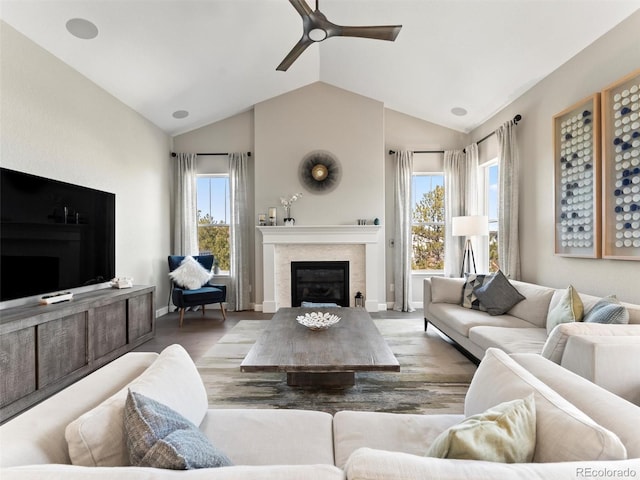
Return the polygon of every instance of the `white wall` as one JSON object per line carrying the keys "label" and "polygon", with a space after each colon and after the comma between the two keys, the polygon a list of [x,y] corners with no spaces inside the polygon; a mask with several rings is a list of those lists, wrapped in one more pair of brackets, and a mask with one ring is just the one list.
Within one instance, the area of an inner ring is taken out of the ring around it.
{"label": "white wall", "polygon": [[0,146],[2,166],[21,171],[116,193],[116,275],[134,277],[136,283],[156,285],[157,308],[166,307],[168,288],[166,257],[170,252],[169,203],[170,180],[169,159],[171,139],[152,124],[99,87],[16,31],[4,22],[0,22],[0,35],[2,47],[0,87],[1,135]]}
{"label": "white wall", "polygon": [[[298,225],[325,225],[356,224],[358,218],[372,219],[377,218],[385,224],[384,165],[384,112],[383,103],[319,82],[255,105],[255,202],[256,214],[267,211],[270,206],[278,207],[279,224],[284,214],[279,201],[280,197],[303,191],[303,197],[294,204],[291,212]],[[335,190],[325,194],[312,193],[305,190],[298,179],[298,166],[305,155],[314,150],[326,150],[332,152],[340,161],[343,173],[341,182]],[[256,300],[259,304],[262,299],[262,251],[259,238],[256,242]],[[377,298],[384,298],[384,292],[380,292]]]}
{"label": "white wall", "polygon": [[522,275],[524,280],[559,288],[572,284],[581,292],[597,295],[615,294],[623,301],[639,303],[638,280],[640,273],[640,262],[615,260],[567,258],[554,255],[554,215],[553,200],[554,190],[553,173],[552,116],[588,96],[599,91],[640,66],[640,12],[637,12],[558,69],[472,133],[474,139],[482,137],[519,113],[524,117],[517,130],[522,168],[521,174],[520,215],[520,239],[522,262]]}

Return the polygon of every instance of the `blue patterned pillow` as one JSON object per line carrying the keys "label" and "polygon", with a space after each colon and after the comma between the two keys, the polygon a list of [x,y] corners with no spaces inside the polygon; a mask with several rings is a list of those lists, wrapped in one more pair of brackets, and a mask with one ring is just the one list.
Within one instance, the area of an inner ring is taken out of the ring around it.
{"label": "blue patterned pillow", "polygon": [[627,310],[617,299],[613,294],[598,301],[590,311],[584,315],[583,321],[589,323],[616,324],[625,324],[629,323],[629,314]]}
{"label": "blue patterned pillow", "polygon": [[225,454],[216,449],[205,435],[191,422],[174,410],[163,404],[141,394],[129,390],[124,409],[124,427],[127,448],[132,466],[138,466],[180,470],[228,466],[232,464]]}
{"label": "blue patterned pillow", "polygon": [[462,303],[463,307],[482,311],[486,311],[485,307],[475,295],[475,289],[480,287],[485,283],[489,281],[492,277],[491,275],[477,274],[465,273],[465,282],[463,286]]}

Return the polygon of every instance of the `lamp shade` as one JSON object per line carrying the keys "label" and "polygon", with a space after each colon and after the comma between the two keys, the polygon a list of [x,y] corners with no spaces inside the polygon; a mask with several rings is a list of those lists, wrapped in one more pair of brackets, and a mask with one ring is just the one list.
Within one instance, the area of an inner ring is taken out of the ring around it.
{"label": "lamp shade", "polygon": [[486,236],[489,234],[488,225],[488,217],[480,215],[474,215],[470,216],[461,216],[452,218],[452,236]]}

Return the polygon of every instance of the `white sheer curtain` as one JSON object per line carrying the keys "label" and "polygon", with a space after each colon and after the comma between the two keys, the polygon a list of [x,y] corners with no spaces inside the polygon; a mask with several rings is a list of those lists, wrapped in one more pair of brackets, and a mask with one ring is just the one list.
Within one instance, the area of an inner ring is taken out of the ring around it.
{"label": "white sheer curtain", "polygon": [[464,215],[466,198],[465,188],[466,166],[466,157],[462,150],[444,151],[444,178],[445,200],[445,247],[444,272],[446,277],[458,277],[462,260],[464,244],[464,238],[452,236],[451,232],[452,218]]}
{"label": "white sheer curtain", "polygon": [[[484,207],[479,198],[478,160],[479,156],[477,143],[473,143],[463,150],[445,151],[444,156],[445,204],[445,276],[459,276],[465,241],[465,237],[455,237],[451,235],[452,218],[457,216],[478,215],[483,214]],[[481,247],[477,238],[471,240],[475,242],[474,251]]]}
{"label": "white sheer curtain", "polygon": [[498,231],[498,259],[502,272],[508,277],[515,280],[520,279],[519,231],[518,224],[519,172],[519,158],[517,144],[515,122],[509,121],[496,130],[496,134],[498,142],[499,180],[498,218],[499,222]]}
{"label": "white sheer curtain", "polygon": [[[479,155],[478,144],[474,143],[465,147],[466,169],[465,215],[487,215],[484,198],[481,194],[480,183]],[[488,236],[479,236],[471,238],[473,245],[475,259],[478,273],[488,273]]]}
{"label": "white sheer curtain", "polygon": [[250,208],[247,188],[249,181],[248,155],[244,153],[229,153],[230,199],[231,220],[230,224],[231,282],[230,294],[227,299],[231,309],[237,311],[249,309],[250,297],[249,287],[250,281],[249,250],[250,224]]}
{"label": "white sheer curtain", "polygon": [[413,151],[397,151],[395,161],[395,234],[394,267],[395,302],[393,310],[410,312],[415,311],[411,304],[411,296],[412,292],[411,283],[412,249],[412,226],[411,191],[413,168]]}
{"label": "white sheer curtain", "polygon": [[175,190],[174,215],[175,219],[174,224],[174,254],[181,255],[197,255],[199,250],[198,245],[197,222],[196,178],[197,168],[197,154],[181,153],[177,153],[175,164]]}

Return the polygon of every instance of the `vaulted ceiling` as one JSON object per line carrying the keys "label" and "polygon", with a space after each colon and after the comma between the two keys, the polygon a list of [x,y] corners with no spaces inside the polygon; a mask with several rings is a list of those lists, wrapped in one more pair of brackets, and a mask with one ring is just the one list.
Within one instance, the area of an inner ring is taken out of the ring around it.
{"label": "vaulted ceiling", "polygon": [[[640,8],[638,0],[320,0],[320,9],[332,22],[343,25],[380,25],[399,24],[403,26],[395,42],[356,38],[336,37],[311,45],[285,73],[275,69],[302,35],[302,19],[288,0],[0,0],[0,18],[173,136],[248,110],[255,104],[319,80],[383,102],[386,107],[463,132],[472,130],[597,39]],[[71,35],[64,26],[73,18],[87,19],[97,27],[98,35],[92,39],[80,39]],[[182,110],[189,112],[186,118],[174,118],[173,113]],[[451,113],[456,108],[468,111],[462,116]]]}

